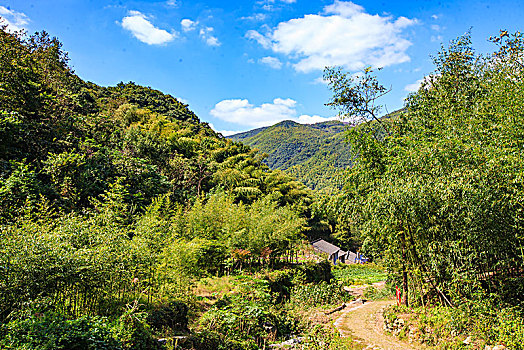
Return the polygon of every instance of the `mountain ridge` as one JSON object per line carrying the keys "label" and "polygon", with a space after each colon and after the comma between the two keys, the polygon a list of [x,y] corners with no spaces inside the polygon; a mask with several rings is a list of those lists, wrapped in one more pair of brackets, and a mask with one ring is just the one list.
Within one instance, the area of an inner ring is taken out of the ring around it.
{"label": "mountain ridge", "polygon": [[335,120],[311,124],[301,124],[290,120],[286,120],[271,126],[259,128],[228,136],[232,140],[242,142],[267,154],[265,162],[271,169],[279,169],[295,176],[310,188],[341,187],[338,174],[347,167],[352,165],[351,154],[349,150],[349,146],[345,141],[344,131],[349,127],[349,123]]}

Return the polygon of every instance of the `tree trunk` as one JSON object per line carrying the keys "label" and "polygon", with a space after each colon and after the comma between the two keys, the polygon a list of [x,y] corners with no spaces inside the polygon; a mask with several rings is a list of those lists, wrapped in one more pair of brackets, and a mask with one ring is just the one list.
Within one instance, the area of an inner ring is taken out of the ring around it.
{"label": "tree trunk", "polygon": [[406,267],[407,256],[406,252],[406,248],[405,235],[403,230],[401,233],[401,239],[402,261],[402,281],[403,279],[402,287],[403,293],[402,300],[402,304],[406,306],[407,307],[409,307],[408,286],[408,275]]}

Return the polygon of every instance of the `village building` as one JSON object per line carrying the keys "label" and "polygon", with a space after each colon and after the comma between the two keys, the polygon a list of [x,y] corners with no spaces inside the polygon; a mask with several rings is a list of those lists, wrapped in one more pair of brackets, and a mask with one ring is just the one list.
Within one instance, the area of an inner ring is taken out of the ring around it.
{"label": "village building", "polygon": [[316,252],[323,253],[328,255],[328,260],[335,265],[339,262],[348,264],[359,263],[363,263],[369,260],[363,256],[359,252],[355,253],[350,251],[345,251],[338,247],[322,239],[318,239],[310,243]]}

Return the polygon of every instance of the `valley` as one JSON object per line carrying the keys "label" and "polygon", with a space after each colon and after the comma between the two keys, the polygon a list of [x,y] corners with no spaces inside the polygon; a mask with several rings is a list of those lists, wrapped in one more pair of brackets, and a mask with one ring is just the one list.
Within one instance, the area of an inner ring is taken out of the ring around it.
{"label": "valley", "polygon": [[[60,40],[42,31],[32,35],[10,30],[3,24],[0,33],[0,349],[127,349],[248,350],[284,347],[304,350],[432,348],[439,349],[523,349],[524,339],[524,113],[524,35],[502,31],[490,40],[493,52],[488,55],[475,54],[470,32],[458,37],[434,56],[434,70],[406,100],[404,108],[389,114],[380,101],[391,90],[380,82],[380,69],[367,65],[358,75],[341,67],[325,67],[324,79],[332,95],[326,103],[352,124],[335,120],[303,125],[289,120],[225,138],[204,121],[182,99],[133,81],[106,86],[87,81],[75,73]],[[207,27],[199,34],[217,49],[218,41]],[[275,99],[277,105],[293,115],[294,101]],[[125,18],[149,23],[148,18],[133,12]],[[228,100],[262,114],[247,101]],[[199,23],[185,21],[187,32]],[[161,37],[177,35],[160,31]]]}

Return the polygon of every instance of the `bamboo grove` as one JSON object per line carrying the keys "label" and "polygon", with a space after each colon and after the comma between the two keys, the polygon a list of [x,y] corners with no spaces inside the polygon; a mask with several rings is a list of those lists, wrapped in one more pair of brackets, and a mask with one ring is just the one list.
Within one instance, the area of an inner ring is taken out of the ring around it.
{"label": "bamboo grove", "polygon": [[384,257],[394,283],[404,286],[404,303],[414,302],[418,304],[439,303],[451,306],[488,294],[503,302],[516,303],[523,298],[524,238],[523,230],[524,190],[524,73],[523,69],[524,39],[521,33],[509,34],[503,30],[500,35],[490,39],[498,48],[492,55],[476,55],[468,33],[442,49],[434,59],[436,71],[426,78],[419,90],[407,99],[405,109],[394,119],[373,119],[379,106],[377,100],[386,90],[377,80],[371,67],[360,77],[351,77],[336,69],[326,70],[326,76],[334,93],[331,104],[353,119],[370,118],[351,131],[352,146],[357,152],[357,164],[349,172],[345,191],[346,201],[350,204],[346,212],[355,230],[363,236],[365,252],[376,258]]}
{"label": "bamboo grove", "polygon": [[170,96],[153,89],[129,83],[106,88],[81,80],[68,65],[68,59],[58,40],[42,32],[31,36],[20,33],[11,33],[2,28],[0,38],[0,319],[6,321],[49,310],[73,317],[85,315],[118,315],[124,306],[135,299],[152,307],[186,294],[195,278],[229,272],[242,267],[242,261],[275,261],[288,254],[310,223],[311,192],[305,186],[280,171],[271,171],[262,162],[263,156],[247,146],[224,138],[213,131],[182,103]]}

